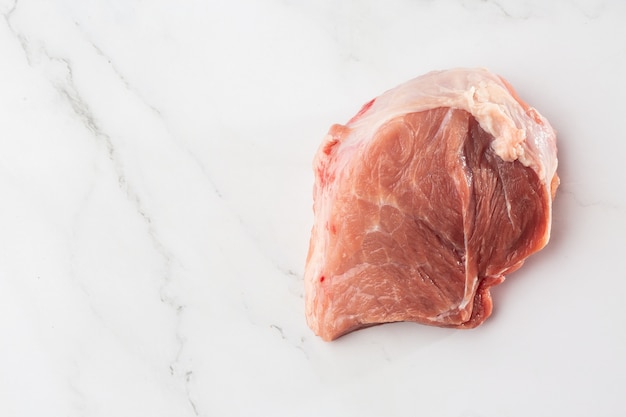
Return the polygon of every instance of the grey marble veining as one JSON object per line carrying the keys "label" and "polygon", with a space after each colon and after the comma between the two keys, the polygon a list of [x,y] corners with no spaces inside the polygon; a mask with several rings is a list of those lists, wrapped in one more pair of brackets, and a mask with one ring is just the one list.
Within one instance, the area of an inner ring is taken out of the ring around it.
{"label": "grey marble veining", "polygon": [[[626,49],[626,6],[620,1],[345,1],[240,0],[233,2],[108,0],[0,0],[0,391],[0,416],[411,416],[480,417],[544,415],[618,415],[626,412],[621,396],[626,388],[626,317],[622,301],[626,288],[626,197],[623,180]],[[544,114],[558,131],[561,185],[555,202],[552,242],[493,291],[496,311],[488,323],[470,332],[406,324],[380,325],[326,344],[312,334],[304,320],[302,276],[311,224],[312,156],[331,123],[347,121],[365,102],[389,88],[424,72],[456,66],[485,66],[507,78],[525,100]]]}

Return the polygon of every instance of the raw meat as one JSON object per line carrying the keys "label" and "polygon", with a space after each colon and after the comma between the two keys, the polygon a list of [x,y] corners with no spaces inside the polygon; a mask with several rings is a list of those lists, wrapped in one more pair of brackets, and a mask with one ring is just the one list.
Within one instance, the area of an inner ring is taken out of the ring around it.
{"label": "raw meat", "polygon": [[330,341],[356,329],[387,322],[409,321],[445,327],[472,328],[482,323],[493,311],[489,288],[502,282],[506,274],[518,269],[527,257],[545,246],[550,236],[552,200],[558,184],[555,133],[546,119],[520,99],[506,81],[484,69],[455,69],[430,73],[394,88],[368,103],[345,125],[333,125],[315,156],[314,220],[305,272],[306,319],[309,325],[322,339]]}

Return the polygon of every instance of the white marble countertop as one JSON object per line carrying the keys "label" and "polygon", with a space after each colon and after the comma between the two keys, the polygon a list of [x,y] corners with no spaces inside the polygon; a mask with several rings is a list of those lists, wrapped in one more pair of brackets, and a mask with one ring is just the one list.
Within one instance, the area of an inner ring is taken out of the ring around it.
{"label": "white marble countertop", "polygon": [[[626,189],[624,182],[626,67],[626,3],[618,1],[325,1],[23,0],[0,0],[0,375],[0,416],[443,416],[448,417],[625,416],[626,368]],[[555,203],[552,242],[493,292],[496,312],[483,326],[467,332],[406,323],[378,326],[326,344],[310,332],[303,317],[302,276],[311,224],[312,157],[330,124],[348,120],[364,102],[401,82],[428,71],[459,66],[485,66],[508,79],[524,99],[545,115],[559,132],[561,186]]]}

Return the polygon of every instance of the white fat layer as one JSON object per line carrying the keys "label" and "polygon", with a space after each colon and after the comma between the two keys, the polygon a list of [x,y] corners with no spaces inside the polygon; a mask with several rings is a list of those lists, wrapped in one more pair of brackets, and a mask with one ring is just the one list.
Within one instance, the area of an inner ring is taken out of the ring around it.
{"label": "white fat layer", "polygon": [[432,72],[411,80],[388,91],[377,98],[371,108],[361,117],[347,125],[353,132],[348,139],[358,146],[361,141],[371,137],[371,133],[390,120],[408,113],[419,112],[441,107],[462,109],[473,115],[483,129],[494,137],[491,146],[495,153],[505,161],[519,160],[524,166],[531,167],[543,182],[549,185],[557,169],[556,144],[556,135],[549,122],[532,107],[526,107],[521,104],[500,77],[482,68],[459,68],[450,70]]}

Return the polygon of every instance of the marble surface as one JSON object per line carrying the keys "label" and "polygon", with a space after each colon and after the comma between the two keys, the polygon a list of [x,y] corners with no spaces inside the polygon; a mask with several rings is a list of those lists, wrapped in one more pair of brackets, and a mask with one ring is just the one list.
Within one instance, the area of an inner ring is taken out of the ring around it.
{"label": "marble surface", "polygon": [[[0,381],[0,416],[431,416],[462,417],[625,415],[626,383],[626,197],[624,181],[626,66],[626,3],[618,1],[322,1],[0,0]],[[507,78],[524,98],[547,117],[559,133],[561,187],[555,201],[552,243],[493,291],[496,312],[487,323],[470,332],[404,323],[375,327],[326,344],[310,332],[303,317],[302,278],[311,223],[312,156],[331,123],[347,121],[364,102],[401,82],[428,71],[459,66],[485,66]]]}

